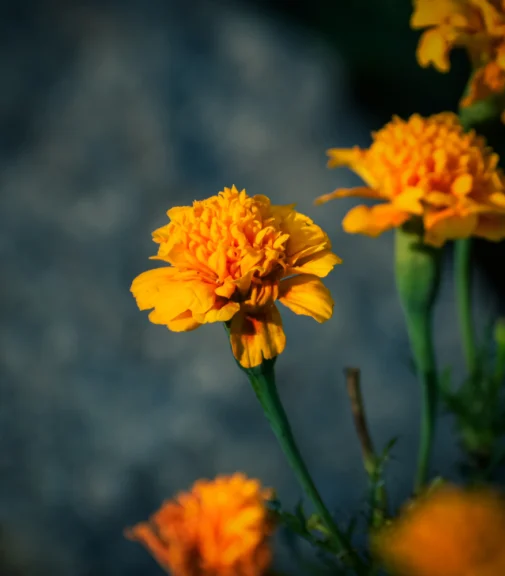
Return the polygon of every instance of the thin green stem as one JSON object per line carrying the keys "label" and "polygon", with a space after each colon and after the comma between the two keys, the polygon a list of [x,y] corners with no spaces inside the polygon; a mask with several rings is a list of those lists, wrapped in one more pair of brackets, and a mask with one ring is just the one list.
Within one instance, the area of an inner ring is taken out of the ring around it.
{"label": "thin green stem", "polygon": [[474,326],[472,316],[471,279],[471,238],[459,240],[455,242],[455,265],[456,287],[456,299],[463,344],[466,366],[470,377],[475,377],[478,366]]}
{"label": "thin green stem", "polygon": [[411,314],[406,317],[409,337],[416,362],[417,372],[422,391],[422,410],[418,461],[415,482],[415,493],[419,493],[426,484],[428,477],[435,431],[438,399],[438,388],[435,361],[432,338],[431,321],[430,316],[424,313]]}
{"label": "thin green stem", "polygon": [[342,554],[342,560],[362,574],[365,567],[363,560],[355,552],[345,536],[337,526],[320,495],[305,463],[294,438],[288,419],[278,395],[273,368],[273,364],[270,369],[254,370],[245,370],[258,399],[284,453],[301,486],[312,502],[316,510],[332,539]]}

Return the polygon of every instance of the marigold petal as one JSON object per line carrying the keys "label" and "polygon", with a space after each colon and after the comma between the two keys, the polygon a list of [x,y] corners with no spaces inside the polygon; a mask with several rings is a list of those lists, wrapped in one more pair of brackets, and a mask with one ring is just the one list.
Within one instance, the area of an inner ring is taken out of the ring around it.
{"label": "marigold petal", "polygon": [[177,275],[177,269],[170,267],[162,267],[144,272],[137,276],[133,281],[130,289],[136,300],[138,306],[140,310],[147,310],[153,308],[155,303],[158,299],[161,292],[169,290],[172,285],[174,277]]}
{"label": "marigold petal", "polygon": [[282,205],[270,205],[270,211],[272,215],[281,219],[282,220],[286,219],[294,210],[297,204],[293,203],[294,204]]}
{"label": "marigold petal", "polygon": [[192,219],[193,209],[191,206],[182,206],[180,207],[173,207],[167,211],[167,215],[171,221],[176,222],[182,223],[187,219]]}
{"label": "marigold petal", "polygon": [[356,146],[351,149],[331,149],[327,150],[328,161],[326,165],[330,168],[345,166],[351,169],[363,179],[371,188],[375,188],[376,183],[372,175],[366,165],[366,151]]}
{"label": "marigold petal", "polygon": [[281,316],[276,306],[272,305],[256,314],[248,314],[244,311],[240,311],[232,318],[230,326],[230,341],[233,353],[238,362],[245,368],[252,368],[261,364],[264,359],[272,359],[282,353],[285,347],[286,339],[283,329]]}
{"label": "marigold petal", "polygon": [[425,242],[435,246],[441,246],[445,241],[466,238],[472,235],[477,225],[478,217],[475,213],[464,216],[459,215],[452,210],[443,211],[448,214],[443,217],[435,217],[429,218],[426,215],[424,219],[425,229]]}
{"label": "marigold petal", "polygon": [[287,268],[298,265],[301,262],[306,262],[308,258],[313,256],[318,253],[326,250],[331,247],[331,243],[328,238],[328,240],[320,244],[309,245],[305,248],[301,250],[293,255],[286,258],[286,262]]}
{"label": "marigold petal", "polygon": [[460,102],[461,107],[468,107],[478,101],[484,100],[495,94],[502,92],[505,87],[505,72],[493,61],[480,68],[475,71],[470,80],[467,93]]}
{"label": "marigold petal", "polygon": [[[174,332],[182,332],[191,331],[201,326],[201,323],[196,320],[193,316],[192,312],[189,310],[184,312],[172,320],[168,321],[166,325],[168,329]],[[154,310],[149,316],[149,319],[155,312]],[[164,322],[155,322],[152,323],[158,323],[164,324]]]}
{"label": "marigold petal", "polygon": [[350,188],[338,189],[332,192],[318,197],[314,200],[315,205],[321,205],[333,199],[345,197],[354,197],[356,196],[364,198],[378,199],[381,197],[378,191],[368,187],[356,187]]}
{"label": "marigold petal", "polygon": [[300,258],[331,247],[331,243],[327,234],[308,217],[300,213],[294,212],[286,220],[283,226],[289,237],[286,247],[286,254],[290,262],[295,262]]}
{"label": "marigold petal", "polygon": [[244,256],[240,262],[240,266],[241,274],[245,275],[258,265],[262,260],[264,256],[261,252],[248,247],[244,251]]}
{"label": "marigold petal", "polygon": [[459,7],[458,3],[453,0],[418,0],[414,3],[415,6],[410,23],[411,28],[416,29],[440,25],[445,20],[457,12]]}
{"label": "marigold petal", "polygon": [[430,210],[424,215],[423,222],[425,230],[430,230],[434,226],[441,220],[455,216],[457,213],[455,209],[451,207],[452,208],[446,208],[439,210]]}
{"label": "marigold petal", "polygon": [[379,235],[389,229],[400,226],[410,218],[410,214],[404,211],[399,210],[391,204],[384,204],[371,207],[360,205],[350,210],[345,217],[342,223],[344,230],[349,233],[362,233],[374,237]]}
{"label": "marigold petal", "polygon": [[246,274],[242,276],[238,279],[234,281],[239,292],[243,295],[247,294],[250,289],[255,270],[249,270]]}
{"label": "marigold petal", "polygon": [[469,194],[472,190],[473,186],[473,178],[471,174],[464,174],[457,177],[453,182],[451,187],[451,191],[454,195],[459,196],[465,196]]}
{"label": "marigold petal", "polygon": [[225,281],[223,285],[219,286],[215,289],[215,294],[225,298],[229,298],[233,295],[237,288],[236,283],[232,280],[228,280],[230,281]]}
{"label": "marigold petal", "polygon": [[399,195],[393,198],[393,203],[394,207],[401,211],[407,212],[411,214],[416,214],[418,215],[423,213],[423,207],[420,201],[423,197],[424,193],[421,189],[410,187]]}
{"label": "marigold petal", "polygon": [[441,72],[448,72],[450,68],[449,52],[452,46],[446,34],[436,28],[424,32],[419,42],[416,53],[418,62],[423,68],[433,64],[436,69]]}
{"label": "marigold petal", "polygon": [[230,301],[226,302],[224,301],[219,303],[217,302],[214,308],[203,314],[194,314],[196,320],[197,320],[201,323],[226,322],[230,320],[240,309],[240,305],[238,302]]}
{"label": "marigold petal", "polygon": [[197,280],[177,280],[177,274],[166,278],[155,269],[144,273],[139,281],[132,284],[132,291],[141,309],[155,308],[148,317],[152,323],[167,325],[183,313],[189,310],[194,313],[203,314],[214,308],[216,298],[213,286]]}
{"label": "marigold petal", "polygon": [[498,47],[496,50],[496,54],[495,61],[498,66],[502,69],[505,70],[505,42],[503,42],[503,35],[502,37],[502,42]]}
{"label": "marigold petal", "polygon": [[495,242],[503,240],[505,237],[505,215],[479,215],[475,230],[473,231],[473,235]]}
{"label": "marigold petal", "polygon": [[333,312],[334,302],[330,292],[318,278],[312,275],[304,274],[299,276],[295,276],[284,280],[280,283],[279,292],[279,299],[284,305],[297,314],[310,316],[320,323],[324,322],[331,318]]}
{"label": "marigold petal", "polygon": [[501,208],[505,208],[505,194],[502,192],[495,192],[489,196],[489,199],[491,203]]}
{"label": "marigold petal", "polygon": [[331,168],[343,166],[347,166],[351,167],[360,162],[363,156],[363,150],[356,146],[355,147],[346,149],[336,148],[328,149],[326,153],[328,157],[327,167]]}
{"label": "marigold petal", "polygon": [[220,245],[208,258],[208,265],[216,274],[218,281],[222,281],[226,278],[228,274],[227,265],[227,260],[226,249],[224,245]]}
{"label": "marigold petal", "polygon": [[304,274],[309,274],[324,278],[332,271],[335,265],[342,263],[342,260],[335,254],[329,250],[323,250],[298,261],[295,266],[287,268],[285,275],[288,276],[295,273]]}
{"label": "marigold petal", "polygon": [[145,523],[140,523],[130,529],[125,530],[125,535],[129,540],[138,541],[148,550],[160,565],[166,569],[169,569],[170,565],[170,554],[168,550],[154,530],[150,523],[144,522]]}
{"label": "marigold petal", "polygon": [[424,200],[426,203],[436,207],[446,207],[454,205],[456,203],[456,199],[452,196],[446,193],[437,191],[433,191],[425,195]]}

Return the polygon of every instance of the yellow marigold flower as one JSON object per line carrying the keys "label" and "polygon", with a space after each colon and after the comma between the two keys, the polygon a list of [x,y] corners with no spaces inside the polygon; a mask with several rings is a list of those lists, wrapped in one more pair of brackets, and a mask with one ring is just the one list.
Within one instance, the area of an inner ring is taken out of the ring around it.
{"label": "yellow marigold flower", "polygon": [[411,218],[421,218],[424,224],[425,242],[439,247],[447,240],[475,236],[497,241],[505,237],[505,199],[503,174],[497,166],[499,158],[474,131],[464,133],[457,116],[451,113],[441,113],[425,119],[416,114],[405,121],[397,117],[373,135],[373,142],[370,148],[332,149],[328,151],[328,167],[348,166],[364,180],[367,186],[348,189],[339,189],[316,200],[320,204],[332,199],[347,196],[360,196],[386,202],[369,208],[363,205],[351,209],[343,220],[343,228],[349,233],[360,233],[375,237],[387,230],[401,225]]}
{"label": "yellow marigold flower", "polygon": [[171,331],[188,331],[210,322],[229,322],[231,346],[235,357],[245,369],[260,365],[264,359],[273,359],[285,349],[285,337],[279,312],[275,304],[277,299],[296,313],[310,316],[320,323],[331,318],[334,304],[330,293],[319,278],[325,277],[341,260],[332,252],[329,238],[311,219],[295,211],[294,205],[272,205],[265,195],[249,197],[244,189],[240,192],[233,186],[206,200],[194,202],[192,206],[171,208],[167,213],[172,222],[153,232],[153,240],[159,244],[158,255],[152,258],[168,262],[172,266],[146,271],[134,280],[131,289],[140,310],[155,309],[148,315],[152,323],[166,325]]}
{"label": "yellow marigold flower", "polygon": [[376,555],[391,572],[403,576],[501,576],[505,574],[505,502],[499,494],[489,489],[467,489],[444,485],[421,497],[403,511],[399,517],[372,537],[372,548]]}
{"label": "yellow marigold flower", "polygon": [[[428,29],[422,35],[418,45],[417,58],[420,65],[424,67],[432,65],[443,73],[450,69],[449,51],[456,46],[462,46],[467,48],[474,67],[475,73],[472,78],[468,93],[460,104],[464,107],[495,94],[502,93],[505,88],[505,2],[497,0],[414,0],[414,10],[411,20],[411,26],[415,29]],[[505,112],[501,119],[505,121]]]}
{"label": "yellow marigold flower", "polygon": [[174,576],[263,576],[271,563],[272,554],[269,539],[274,530],[274,522],[266,504],[273,496],[273,490],[262,488],[259,481],[248,478],[241,473],[226,477],[217,477],[214,481],[200,480],[195,483],[190,492],[180,493],[173,501],[168,501],[145,523],[141,523],[126,532],[127,538],[142,542],[162,567]]}

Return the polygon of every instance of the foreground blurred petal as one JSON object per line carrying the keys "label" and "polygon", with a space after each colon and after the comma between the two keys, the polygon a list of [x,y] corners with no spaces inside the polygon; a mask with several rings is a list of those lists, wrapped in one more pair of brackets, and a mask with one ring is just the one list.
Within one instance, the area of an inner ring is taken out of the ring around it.
{"label": "foreground blurred petal", "polygon": [[267,506],[268,501],[273,498],[273,491],[262,487],[259,481],[238,473],[231,476],[219,476],[213,480],[198,480],[189,491],[178,494],[173,500],[166,501],[156,513],[152,515],[148,522],[143,522],[126,531],[126,536],[143,544],[163,568],[174,576],[265,576],[272,560],[270,538],[275,528],[275,522]]}
{"label": "foreground blurred petal", "polygon": [[498,576],[505,573],[505,503],[502,496],[488,488],[466,489],[446,485],[425,494],[405,508],[397,519],[373,536],[372,547],[375,554],[393,575],[426,576]]}

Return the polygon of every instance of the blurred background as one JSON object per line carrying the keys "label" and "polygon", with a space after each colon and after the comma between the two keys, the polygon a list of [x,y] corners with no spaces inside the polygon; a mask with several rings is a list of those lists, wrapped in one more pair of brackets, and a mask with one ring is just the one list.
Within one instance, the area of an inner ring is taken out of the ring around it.
{"label": "blurred background", "polygon": [[[409,0],[152,0],[92,1],[24,0],[0,3],[0,62],[3,78],[0,94],[0,251],[2,259],[0,346],[0,559],[2,576],[160,576],[163,572],[141,547],[124,539],[123,529],[148,517],[165,499],[201,478],[241,470],[275,487],[286,508],[293,508],[301,495],[247,382],[235,365],[221,325],[179,335],[149,323],[128,291],[133,277],[154,265],[147,258],[156,252],[150,232],[167,222],[166,209],[210,196],[233,184],[280,204],[294,202],[330,234],[336,252],[345,261],[327,280],[336,302],[333,320],[323,325],[282,311],[289,345],[277,363],[280,390],[303,453],[326,500],[345,522],[363,502],[366,484],[346,396],[343,368],[360,366],[371,428],[377,446],[399,436],[388,472],[396,505],[410,494],[418,433],[419,391],[409,368],[409,349],[393,279],[391,233],[376,239],[344,235],[339,222],[354,202],[349,199],[314,208],[314,198],[338,187],[355,185],[360,181],[347,170],[326,170],[325,149],[370,144],[370,131],[381,127],[393,114],[430,113],[456,108],[468,73],[465,57],[455,53],[452,72],[446,76],[416,66],[415,51],[418,35],[409,29]],[[500,305],[502,248],[479,246],[476,314],[481,325]],[[437,310],[436,333],[441,365],[461,364],[449,256]],[[433,470],[454,479],[457,451],[450,436],[451,422],[444,418],[438,432]],[[296,574],[281,541],[276,550],[277,565]]]}

